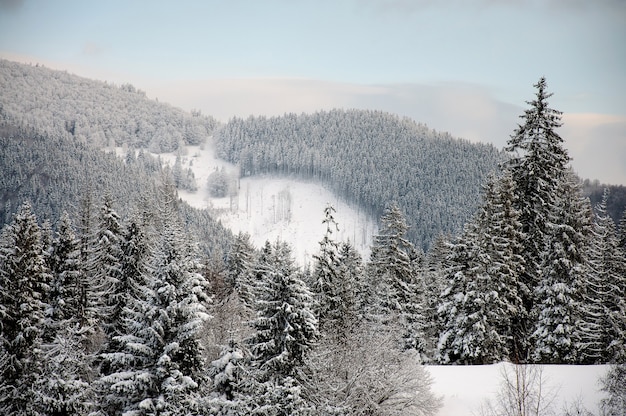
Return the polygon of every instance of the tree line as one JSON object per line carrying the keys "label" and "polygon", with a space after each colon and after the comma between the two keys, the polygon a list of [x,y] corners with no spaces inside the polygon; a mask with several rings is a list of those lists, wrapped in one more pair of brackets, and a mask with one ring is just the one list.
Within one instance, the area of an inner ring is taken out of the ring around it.
{"label": "tree line", "polygon": [[241,176],[265,174],[290,175],[322,182],[339,196],[360,206],[374,218],[379,218],[383,213],[387,201],[395,201],[405,214],[409,225],[408,238],[425,251],[439,233],[457,233],[476,208],[481,185],[488,173],[496,169],[505,155],[490,145],[471,143],[431,129],[409,119],[378,111],[348,110],[333,110],[307,114],[286,114],[281,117],[265,117],[233,118],[224,126],[217,129],[214,137],[219,157],[239,165]]}

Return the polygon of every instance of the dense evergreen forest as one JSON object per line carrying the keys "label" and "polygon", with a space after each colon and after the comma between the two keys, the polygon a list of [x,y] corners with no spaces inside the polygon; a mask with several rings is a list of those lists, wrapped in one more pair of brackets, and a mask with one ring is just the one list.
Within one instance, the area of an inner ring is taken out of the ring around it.
{"label": "dense evergreen forest", "polygon": [[267,173],[290,175],[320,181],[342,197],[359,205],[376,218],[381,216],[386,204],[393,201],[404,211],[409,227],[408,238],[424,250],[441,233],[456,233],[476,208],[481,185],[489,173],[498,169],[498,164],[504,160],[504,154],[489,145],[475,144],[429,129],[424,125],[383,112],[354,110],[335,110],[307,115],[288,114],[282,117],[234,118],[217,132],[215,137],[219,156],[239,165],[243,176]]}
{"label": "dense evergreen forest", "polygon": [[[122,115],[130,123],[150,119],[149,111],[112,110],[112,119],[72,123],[82,109],[56,111],[64,106],[46,79],[48,75],[70,90],[72,75],[2,61],[2,100],[0,132],[0,195],[3,205],[0,248],[0,413],[8,415],[405,415],[435,415],[441,401],[430,392],[431,379],[422,363],[459,364],[515,363],[616,364],[602,384],[609,397],[602,407],[606,414],[617,414],[625,398],[626,328],[626,211],[616,225],[608,213],[609,188],[594,206],[569,166],[570,159],[557,132],[561,113],[551,108],[545,78],[535,84],[535,95],[502,153],[488,146],[477,146],[430,131],[424,126],[379,112],[340,111],[266,119],[232,120],[217,133],[221,151],[240,164],[243,174],[282,173],[366,187],[368,194],[337,188],[338,192],[363,201],[367,209],[380,213],[380,229],[372,241],[370,258],[364,260],[349,242],[336,241],[334,209],[330,204],[318,219],[327,226],[311,268],[298,268],[287,244],[277,240],[255,249],[246,234],[230,235],[204,211],[191,209],[177,197],[175,174],[136,145],[163,151],[185,143],[185,123],[203,126],[203,135],[212,133],[212,118],[199,115],[164,116],[180,134],[174,142],[140,138],[144,129],[103,129],[107,144],[126,145],[129,150],[124,160],[98,149],[104,144],[89,138],[105,125],[114,126]],[[430,217],[408,216],[410,194],[443,189],[424,200],[454,203],[454,196],[445,194],[467,179],[476,185],[475,196],[458,196],[475,209],[437,205]],[[84,80],[85,89],[108,91],[114,98],[96,108],[114,107],[117,100],[165,112],[169,107],[151,102],[129,86],[116,87]],[[23,77],[19,88],[40,90],[47,107],[22,107],[18,89],[6,88],[7,74]],[[399,172],[420,172],[412,155],[427,154],[422,168],[430,173],[411,182]],[[356,152],[342,164],[330,154],[346,152],[338,145],[343,134]],[[425,253],[426,238],[462,225],[457,235],[438,234]],[[443,214],[449,210],[468,219],[455,224]],[[309,136],[309,146],[297,153],[292,144]],[[387,146],[370,157],[366,147],[382,142]],[[367,170],[379,172],[369,182],[359,176]],[[394,181],[381,183],[386,168]],[[317,148],[327,162],[313,158]],[[444,165],[446,150],[455,160]],[[442,161],[437,169],[425,160]],[[374,200],[377,191],[389,200]],[[33,79],[47,85],[32,87]],[[67,94],[72,103],[80,94]]]}

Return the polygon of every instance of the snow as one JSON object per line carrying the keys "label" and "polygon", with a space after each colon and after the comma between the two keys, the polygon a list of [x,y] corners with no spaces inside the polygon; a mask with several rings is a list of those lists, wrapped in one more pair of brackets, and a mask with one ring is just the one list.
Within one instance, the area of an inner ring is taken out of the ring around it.
{"label": "snow", "polygon": [[[426,367],[433,379],[432,390],[436,395],[443,396],[443,406],[440,410],[438,416],[479,416],[481,406],[489,399],[494,405],[496,401],[496,395],[500,388],[504,366],[513,366],[507,362],[498,364],[478,366],[446,366],[430,365]],[[595,414],[599,414],[598,408],[600,401],[604,396],[600,390],[599,379],[607,372],[609,367],[605,365],[586,366],[580,365],[544,365],[539,367],[543,370],[543,376],[547,385],[547,390],[554,393],[555,401],[553,409],[558,415],[565,405],[571,405],[580,399],[583,405]]]}
{"label": "snow", "polygon": [[[336,208],[335,219],[339,225],[339,232],[333,237],[338,241],[350,241],[366,260],[368,257],[373,234],[377,231],[376,221],[354,206],[349,204],[327,189],[322,184],[292,178],[265,176],[250,177],[238,180],[238,167],[216,157],[209,137],[206,144],[199,146],[186,146],[182,153],[181,161],[183,169],[192,168],[199,189],[195,192],[179,190],[179,196],[193,207],[210,209],[221,222],[234,233],[245,232],[250,234],[252,243],[258,248],[263,246],[266,241],[274,242],[279,239],[290,244],[297,264],[303,266],[311,264],[313,255],[319,252],[319,242],[324,236],[326,229],[322,222],[324,215],[324,209],[329,202]],[[227,198],[210,198],[206,185],[208,177],[213,171],[222,170],[230,177],[237,194]],[[166,163],[173,167],[176,157],[175,152],[157,155]],[[117,155],[125,154],[120,148]]]}
{"label": "snow", "polygon": [[[325,188],[321,184],[288,178],[267,176],[238,179],[238,168],[216,157],[209,138],[206,145],[196,146],[186,146],[182,153],[182,166],[193,170],[199,188],[197,192],[179,191],[179,196],[194,207],[211,209],[224,226],[236,233],[240,231],[250,233],[253,244],[260,248],[268,239],[271,243],[278,238],[291,244],[296,262],[301,265],[310,264],[319,247],[319,242],[325,234],[325,226],[322,222],[326,205],[330,202],[336,209],[335,218],[340,228],[336,240],[352,242],[366,260],[369,256],[369,247],[376,229],[375,221]],[[427,365],[433,380],[432,391],[443,398],[443,405],[438,416],[480,416],[480,408],[489,400],[494,403],[502,381],[503,367],[512,364],[501,363],[492,365],[474,366],[449,366]],[[597,414],[600,401],[604,396],[599,389],[599,379],[608,371],[608,366],[541,365],[547,386],[555,395],[554,411],[558,413],[566,406],[580,400],[586,408]],[[209,174],[219,169],[232,177],[237,186],[237,195],[225,198],[210,198],[206,185]],[[177,154],[160,154],[161,160],[173,166]],[[126,152],[116,148],[117,155],[123,156]]]}

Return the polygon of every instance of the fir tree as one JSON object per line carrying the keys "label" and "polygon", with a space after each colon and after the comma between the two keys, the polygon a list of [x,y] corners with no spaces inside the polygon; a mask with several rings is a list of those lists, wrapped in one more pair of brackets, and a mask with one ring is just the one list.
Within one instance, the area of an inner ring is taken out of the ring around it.
{"label": "fir tree", "polygon": [[140,415],[155,414],[188,414],[199,408],[198,398],[199,390],[206,379],[203,368],[202,348],[199,339],[200,330],[207,319],[207,283],[197,271],[198,266],[193,249],[184,237],[176,209],[175,192],[170,184],[165,186],[160,220],[159,237],[150,253],[145,271],[131,286],[134,290],[123,311],[125,333],[114,336],[112,340],[120,346],[119,351],[103,354],[113,371],[99,380],[105,392],[104,411],[115,414],[119,412]]}
{"label": "fir tree", "polygon": [[334,332],[337,328],[336,323],[345,318],[346,309],[353,305],[353,297],[350,293],[350,283],[345,281],[341,270],[340,244],[333,239],[333,233],[338,232],[339,228],[334,218],[335,208],[329,204],[324,211],[325,216],[322,223],[326,225],[326,232],[319,244],[320,248],[319,254],[314,256],[315,262],[313,272],[311,288],[315,295],[318,322],[321,331],[329,330]]}
{"label": "fir tree", "polygon": [[251,357],[251,377],[246,388],[247,406],[258,414],[263,414],[262,408],[270,414],[303,414],[309,408],[301,395],[301,384],[304,373],[305,360],[318,336],[318,324],[312,308],[312,295],[308,288],[296,271],[289,247],[284,243],[277,242],[271,246],[266,246],[261,257],[263,262],[261,278],[258,284],[258,298],[256,302],[257,315],[252,324],[255,331],[248,341]]}
{"label": "fir tree", "polygon": [[578,359],[578,346],[581,335],[577,323],[584,308],[580,282],[585,278],[587,259],[587,248],[590,229],[588,200],[582,196],[577,178],[572,174],[568,174],[559,185],[559,193],[560,197],[557,201],[556,209],[551,212],[546,223],[546,237],[547,245],[541,267],[541,279],[535,289],[535,305],[530,315],[537,320],[532,338],[534,345],[533,360],[538,362],[561,363],[575,363]]}
{"label": "fir tree", "polygon": [[602,200],[596,207],[594,224],[588,252],[589,259],[586,277],[582,285],[582,291],[585,307],[579,325],[583,331],[580,348],[583,355],[581,359],[585,362],[595,363],[610,362],[620,362],[626,359],[624,351],[626,344],[626,325],[623,320],[626,315],[626,269],[624,265],[624,252],[620,249],[613,222],[607,212],[608,190],[605,190]]}
{"label": "fir tree", "polygon": [[225,263],[227,274],[226,284],[230,289],[235,291],[241,300],[247,307],[252,308],[254,303],[254,282],[252,270],[254,259],[254,249],[251,243],[249,234],[239,233],[234,239],[226,259]]}
{"label": "fir tree", "polygon": [[44,324],[44,315],[49,292],[50,273],[46,265],[41,238],[41,230],[29,203],[24,203],[14,218],[12,223],[6,226],[0,238],[0,400],[0,413],[8,415],[38,414],[38,400],[33,387],[40,376],[41,346]]}
{"label": "fir tree", "polygon": [[49,263],[52,276],[50,299],[50,306],[51,334],[52,338],[57,329],[72,326],[77,323],[84,324],[87,320],[86,312],[84,306],[83,297],[88,289],[84,271],[81,265],[80,256],[80,241],[73,229],[72,222],[68,214],[64,211],[56,235],[53,241],[48,263]]}
{"label": "fir tree", "polygon": [[272,246],[266,269],[259,284],[259,298],[256,303],[257,315],[253,323],[256,332],[249,341],[253,364],[260,372],[262,380],[277,377],[295,376],[299,367],[303,365],[305,357],[318,336],[317,320],[312,312],[312,295],[308,288],[298,275],[294,265],[289,247],[284,243],[277,242]]}
{"label": "fir tree", "polygon": [[423,309],[420,303],[421,295],[418,291],[417,273],[409,255],[414,252],[414,247],[405,237],[408,229],[405,219],[397,205],[392,204],[381,218],[381,228],[378,235],[374,237],[368,269],[369,280],[376,294],[372,301],[374,308],[374,316],[379,315],[383,320],[391,318],[394,314],[399,318],[404,331],[405,347],[422,350],[424,341],[423,327],[424,329]]}
{"label": "fir tree", "polygon": [[123,254],[121,249],[122,233],[121,219],[113,207],[113,202],[110,195],[105,195],[98,217],[98,226],[94,236],[95,240],[90,247],[88,272],[92,280],[92,286],[89,294],[93,297],[89,302],[97,307],[103,330],[108,337],[119,335],[116,331],[116,323],[120,321],[121,299],[123,295],[119,288],[122,278],[122,263]]}
{"label": "fir tree", "polygon": [[[505,150],[513,155],[504,166],[510,171],[516,186],[517,200],[516,207],[520,212],[520,220],[525,237],[523,255],[525,262],[525,269],[520,282],[528,289],[520,293],[526,311],[532,311],[534,302],[535,288],[543,276],[542,268],[545,264],[543,257],[550,243],[548,235],[551,220],[558,226],[560,222],[555,215],[562,189],[560,185],[564,178],[569,157],[563,145],[563,140],[555,130],[561,126],[561,112],[550,108],[547,100],[552,94],[548,93],[546,80],[542,77],[535,86],[537,89],[536,98],[528,103],[530,107],[521,117],[524,121],[524,125],[519,125],[507,143]],[[531,346],[522,344],[518,353],[520,359],[524,361]],[[531,330],[527,323],[522,323],[518,328]],[[528,339],[528,333],[518,337],[519,340]]]}
{"label": "fir tree", "polygon": [[90,366],[91,360],[84,348],[83,341],[84,337],[78,322],[56,330],[54,339],[49,343],[42,345],[42,373],[35,386],[39,394],[38,401],[46,415],[82,416],[88,414],[93,408],[94,402],[93,391],[89,382]]}

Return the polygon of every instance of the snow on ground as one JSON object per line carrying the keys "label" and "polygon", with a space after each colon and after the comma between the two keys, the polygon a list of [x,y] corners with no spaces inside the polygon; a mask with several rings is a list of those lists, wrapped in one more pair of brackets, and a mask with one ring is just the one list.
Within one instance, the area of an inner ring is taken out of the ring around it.
{"label": "snow on ground", "polygon": [[[444,366],[430,365],[426,367],[432,376],[433,381],[432,390],[436,395],[443,396],[443,406],[440,410],[439,416],[480,416],[481,407],[488,398],[494,405],[497,401],[496,396],[500,389],[503,378],[503,371],[506,367],[509,371],[513,371],[513,366],[507,362],[498,364],[478,366]],[[538,367],[543,371],[542,376],[545,381],[546,397],[553,396],[555,400],[553,408],[556,414],[561,414],[565,405],[571,406],[579,400],[589,410],[595,414],[599,414],[598,408],[600,401],[605,395],[600,390],[599,380],[608,371],[608,366],[602,365],[592,366],[560,365],[544,365]]]}
{"label": "snow on ground", "polygon": [[[187,146],[182,153],[182,166],[193,170],[199,189],[195,192],[179,191],[180,197],[194,207],[211,209],[224,225],[236,233],[240,231],[249,233],[254,244],[259,248],[268,240],[272,243],[278,238],[292,245],[295,260],[301,265],[311,264],[312,256],[318,252],[318,244],[325,232],[325,227],[322,223],[324,209],[329,202],[336,208],[335,218],[339,225],[340,230],[335,239],[342,241],[350,240],[367,260],[369,253],[369,247],[376,229],[375,221],[354,207],[350,206],[320,184],[292,179],[267,176],[246,178],[238,181],[238,167],[216,158],[209,139],[205,146]],[[427,366],[433,380],[432,391],[443,398],[443,406],[438,416],[481,416],[480,409],[488,398],[493,404],[502,382],[503,367],[511,364],[501,364],[478,366]],[[598,404],[603,396],[599,389],[598,379],[606,373],[608,366],[576,366],[555,365],[541,367],[549,389],[554,391],[555,401],[554,410],[559,414],[565,404],[571,404],[578,400],[588,409],[599,415]],[[222,170],[233,178],[237,193],[231,197],[210,199],[207,188],[207,177],[217,169]],[[160,154],[161,159],[172,167],[176,158],[176,154]],[[117,155],[123,156],[125,151],[116,148]]]}
{"label": "snow on ground", "polygon": [[[179,190],[179,196],[194,207],[211,209],[222,224],[235,233],[246,232],[250,234],[252,243],[260,249],[267,241],[274,242],[279,239],[291,245],[296,262],[300,265],[311,264],[313,255],[317,254],[320,242],[327,228],[322,223],[324,216],[324,209],[330,202],[336,210],[335,219],[339,226],[339,231],[334,238],[338,241],[350,241],[362,255],[364,259],[368,258],[373,235],[376,231],[376,222],[357,208],[347,203],[319,183],[274,176],[262,176],[250,177],[238,180],[238,167],[216,157],[209,137],[206,144],[199,146],[186,146],[182,153],[181,160],[183,169],[192,168],[199,190],[195,192]],[[234,190],[233,195],[225,198],[210,198],[207,187],[207,180],[210,174],[217,170],[223,170],[231,179]],[[176,158],[176,153],[159,154],[162,161],[173,167]],[[121,149],[116,153],[125,154]]]}

